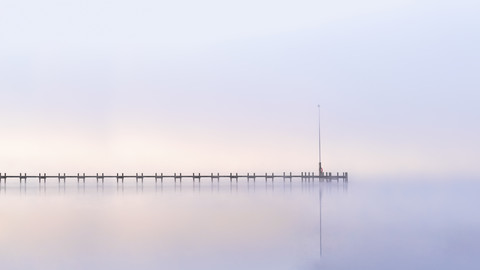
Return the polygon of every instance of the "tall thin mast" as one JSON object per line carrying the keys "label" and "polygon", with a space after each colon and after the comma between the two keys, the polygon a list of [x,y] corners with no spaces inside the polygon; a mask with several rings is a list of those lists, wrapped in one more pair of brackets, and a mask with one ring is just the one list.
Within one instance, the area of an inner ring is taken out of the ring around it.
{"label": "tall thin mast", "polygon": [[323,176],[323,171],[321,161],[321,137],[320,118],[321,114],[320,113],[320,105],[318,105],[318,145],[319,169],[319,176]]}

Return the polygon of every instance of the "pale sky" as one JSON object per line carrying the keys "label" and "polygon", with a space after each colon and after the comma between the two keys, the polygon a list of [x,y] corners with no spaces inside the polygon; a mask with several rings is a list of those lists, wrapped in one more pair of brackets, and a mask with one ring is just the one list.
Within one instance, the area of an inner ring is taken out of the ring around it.
{"label": "pale sky", "polygon": [[254,172],[313,171],[317,169],[317,103],[322,105],[322,159],[326,171],[346,171],[362,177],[390,175],[443,175],[480,176],[480,107],[480,30],[480,2],[471,0],[443,1],[374,0],[296,1],[168,1],[126,0],[122,1],[0,0],[0,171],[9,173],[106,172]]}

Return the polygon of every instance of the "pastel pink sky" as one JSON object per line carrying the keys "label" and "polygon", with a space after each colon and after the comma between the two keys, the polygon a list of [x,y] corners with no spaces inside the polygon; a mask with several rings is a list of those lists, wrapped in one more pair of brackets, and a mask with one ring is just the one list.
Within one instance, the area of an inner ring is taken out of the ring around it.
{"label": "pastel pink sky", "polygon": [[314,171],[317,167],[317,103],[322,105],[322,154],[325,170],[367,176],[404,174],[480,176],[480,142],[479,75],[480,69],[479,1],[351,1],[243,1],[235,3],[222,1],[78,1],[74,2],[9,0],[0,3],[0,171],[10,173],[67,172],[253,172]]}

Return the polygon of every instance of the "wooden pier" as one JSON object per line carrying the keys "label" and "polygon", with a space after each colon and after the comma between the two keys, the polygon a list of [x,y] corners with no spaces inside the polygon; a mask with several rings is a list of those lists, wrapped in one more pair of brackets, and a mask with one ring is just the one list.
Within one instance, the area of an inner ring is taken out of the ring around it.
{"label": "wooden pier", "polygon": [[261,174],[253,173],[240,174],[236,173],[222,174],[218,173],[202,174],[185,174],[179,173],[169,174],[157,173],[149,175],[142,173],[127,175],[123,173],[114,175],[105,175],[104,173],[92,175],[80,174],[80,173],[68,175],[64,173],[55,175],[47,175],[46,173],[35,175],[28,175],[24,172],[17,175],[8,175],[5,173],[0,173],[0,184],[12,180],[17,180],[26,184],[29,180],[33,181],[37,179],[39,183],[45,183],[49,180],[58,180],[58,182],[75,181],[85,183],[86,179],[92,179],[102,183],[106,180],[113,180],[119,183],[124,183],[125,180],[129,179],[142,182],[145,180],[152,180],[156,182],[167,180],[179,181],[186,180],[191,180],[200,182],[201,180],[220,181],[221,179],[225,180],[236,181],[243,180],[248,182],[260,180],[271,181],[277,180],[290,181],[296,180],[307,181],[341,181],[348,182],[348,172],[332,174],[331,172],[326,172],[320,175],[313,172],[289,173],[282,172],[282,174],[268,173]]}

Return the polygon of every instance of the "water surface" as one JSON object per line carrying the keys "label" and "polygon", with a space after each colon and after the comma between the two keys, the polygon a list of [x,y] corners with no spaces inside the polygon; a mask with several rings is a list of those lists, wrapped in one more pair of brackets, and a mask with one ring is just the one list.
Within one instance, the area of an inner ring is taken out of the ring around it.
{"label": "water surface", "polygon": [[219,183],[202,180],[201,184],[190,181],[157,183],[128,181],[123,185],[107,181],[103,184],[92,181],[85,184],[51,182],[41,186],[33,181],[26,185],[13,180],[0,188],[0,264],[3,269],[454,269],[478,269],[480,261],[476,255],[480,249],[480,216],[475,208],[480,202],[478,195],[480,185],[473,181],[436,181],[431,179],[414,181],[351,181],[347,184],[334,182],[326,183],[276,180],[249,182],[224,180]]}

